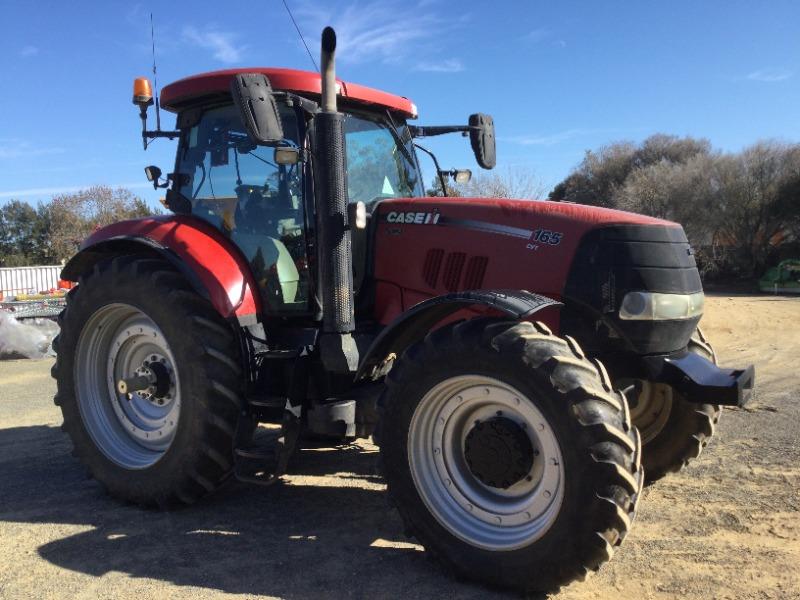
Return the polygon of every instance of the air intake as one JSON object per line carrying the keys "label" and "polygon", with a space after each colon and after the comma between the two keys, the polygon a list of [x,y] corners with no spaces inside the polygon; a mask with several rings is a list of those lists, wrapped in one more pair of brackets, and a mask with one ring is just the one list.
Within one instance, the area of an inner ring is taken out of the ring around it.
{"label": "air intake", "polygon": [[470,290],[481,289],[488,264],[488,258],[483,256],[474,256],[469,259],[464,278],[464,289]]}
{"label": "air intake", "polygon": [[453,292],[459,290],[459,284],[466,259],[466,254],[458,252],[449,253],[445,262],[443,277],[443,282],[444,286],[448,291]]}
{"label": "air intake", "polygon": [[442,263],[444,256],[444,250],[440,249],[430,249],[427,253],[423,267],[423,278],[425,282],[429,287],[433,288],[437,285]]}

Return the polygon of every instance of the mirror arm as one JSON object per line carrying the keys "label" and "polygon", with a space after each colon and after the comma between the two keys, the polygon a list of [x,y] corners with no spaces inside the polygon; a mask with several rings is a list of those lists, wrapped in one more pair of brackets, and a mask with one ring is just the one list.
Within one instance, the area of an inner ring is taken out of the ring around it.
{"label": "mirror arm", "polygon": [[474,129],[479,129],[479,127],[467,125],[441,126],[422,126],[408,125],[409,132],[411,133],[412,137],[427,137],[436,136],[449,133],[458,132],[467,133]]}
{"label": "mirror arm", "polygon": [[179,131],[163,131],[159,129],[152,131],[147,131],[147,109],[149,105],[144,104],[140,106],[140,118],[142,122],[142,132],[143,148],[146,150],[149,144],[149,141],[156,138],[166,138],[173,139],[179,136],[181,132]]}

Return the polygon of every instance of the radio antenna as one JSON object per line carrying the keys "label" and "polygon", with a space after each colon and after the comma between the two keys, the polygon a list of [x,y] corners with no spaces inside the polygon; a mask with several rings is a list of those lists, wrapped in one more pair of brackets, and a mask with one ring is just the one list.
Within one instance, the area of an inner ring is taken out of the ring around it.
{"label": "radio antenna", "polygon": [[156,129],[160,131],[160,112],[157,79],[157,71],[155,53],[154,31],[153,18],[153,12],[150,13],[151,35],[151,43],[153,62],[152,70],[154,81],[155,107],[157,123],[157,127]]}
{"label": "radio antenna", "polygon": [[316,71],[319,72],[319,68],[298,26],[286,1],[287,0],[282,0],[288,14],[301,40]]}

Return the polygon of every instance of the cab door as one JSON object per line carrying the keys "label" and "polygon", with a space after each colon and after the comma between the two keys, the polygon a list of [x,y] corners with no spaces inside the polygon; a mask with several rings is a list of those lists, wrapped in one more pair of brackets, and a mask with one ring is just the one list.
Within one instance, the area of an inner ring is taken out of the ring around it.
{"label": "cab door", "polygon": [[[280,165],[274,161],[274,148],[256,145],[247,135],[235,106],[230,104],[205,110],[197,123],[183,132],[178,157],[178,171],[182,176],[179,192],[191,202],[192,214],[208,221],[232,239],[247,259],[260,289],[266,314],[271,315],[288,315],[309,312],[309,279],[306,240],[306,219],[303,192],[302,164]],[[287,143],[299,145],[300,134],[295,110],[287,106],[279,105]]]}

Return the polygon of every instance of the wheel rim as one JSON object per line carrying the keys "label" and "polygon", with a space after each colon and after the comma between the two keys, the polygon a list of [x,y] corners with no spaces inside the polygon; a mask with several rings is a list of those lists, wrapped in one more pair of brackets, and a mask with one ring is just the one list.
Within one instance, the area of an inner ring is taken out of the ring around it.
{"label": "wheel rim", "polygon": [[[412,477],[423,502],[443,527],[459,538],[475,546],[491,550],[511,550],[529,545],[545,534],[557,517],[563,500],[565,479],[562,454],[553,429],[539,409],[516,389],[492,378],[480,376],[458,376],[440,382],[423,397],[412,416],[408,438],[408,456]],[[468,463],[465,445],[477,424],[501,417],[523,431],[534,454],[524,475],[506,488],[489,485],[478,477]]]}
{"label": "wheel rim", "polygon": [[[673,399],[673,391],[671,387],[665,384],[654,383],[646,380],[636,380],[635,385],[640,388],[635,402],[630,406],[631,422],[639,429],[643,445],[655,439],[663,429],[667,422],[671,411]],[[620,387],[625,387],[635,382],[621,381]]]}
{"label": "wheel rim", "polygon": [[[181,407],[180,383],[173,354],[160,328],[141,310],[126,304],[110,304],[96,311],[87,322],[79,338],[75,364],[75,392],[80,413],[86,429],[96,445],[110,460],[127,469],[142,469],[153,465],[165,454],[174,439]],[[123,394],[117,390],[117,384],[121,379],[157,370],[160,380],[150,388]]]}

